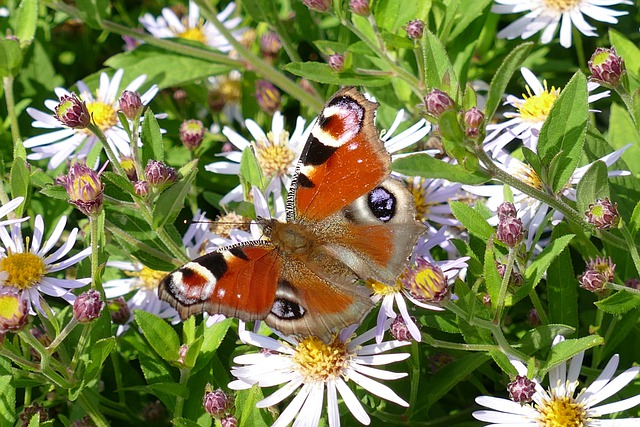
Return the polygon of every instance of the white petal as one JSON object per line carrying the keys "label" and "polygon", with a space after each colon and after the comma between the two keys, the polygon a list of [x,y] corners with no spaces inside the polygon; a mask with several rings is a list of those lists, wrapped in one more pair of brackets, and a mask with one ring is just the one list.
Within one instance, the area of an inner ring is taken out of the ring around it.
{"label": "white petal", "polygon": [[399,397],[392,389],[385,385],[377,382],[353,370],[349,369],[347,370],[348,376],[351,380],[362,387],[369,392],[384,399],[395,403],[401,406],[408,407],[409,405],[406,401]]}
{"label": "white petal", "polygon": [[305,402],[310,392],[311,384],[305,384],[295,397],[289,404],[274,423],[271,427],[284,427],[289,425],[299,412],[302,406]]}
{"label": "white petal", "polygon": [[346,384],[342,378],[338,378],[335,382],[336,387],[345,404],[349,410],[353,415],[360,423],[368,426],[370,422],[370,418],[364,409],[362,405],[358,399],[352,391]]}

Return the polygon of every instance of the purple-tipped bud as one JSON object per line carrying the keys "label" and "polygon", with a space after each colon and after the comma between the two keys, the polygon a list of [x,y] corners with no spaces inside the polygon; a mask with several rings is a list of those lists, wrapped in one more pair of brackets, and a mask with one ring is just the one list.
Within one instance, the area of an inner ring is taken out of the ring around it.
{"label": "purple-tipped bud", "polygon": [[626,286],[633,289],[640,290],[640,279],[633,277],[634,278],[627,279],[625,282],[625,286]]}
{"label": "purple-tipped bud", "polygon": [[[514,268],[511,272],[511,275],[509,279],[509,284],[517,287],[522,286],[523,282],[523,278],[521,273]],[[504,274],[506,273],[506,265],[497,261],[496,262],[496,267],[501,278],[504,278]]]}
{"label": "purple-tipped bud", "polygon": [[87,128],[91,121],[91,117],[85,102],[80,99],[74,92],[69,95],[64,95],[60,98],[60,102],[55,108],[55,116],[62,124],[70,128],[77,129],[82,129]]}
{"label": "purple-tipped bud", "polygon": [[511,217],[506,217],[498,223],[497,235],[496,233],[497,239],[506,245],[512,248],[518,245],[522,242],[524,235],[524,229],[522,221],[520,219]]}
{"label": "purple-tipped bud", "polygon": [[[390,333],[395,340],[404,341],[414,341],[414,340],[405,321],[401,315],[397,315],[393,322],[391,323],[390,328]],[[412,315],[410,320],[419,327],[415,320],[415,319]]]}
{"label": "purple-tipped bud", "polygon": [[90,416],[86,415],[84,417],[73,421],[69,426],[70,427],[95,427],[95,425],[91,419]]}
{"label": "purple-tipped bud", "polygon": [[175,182],[177,179],[177,173],[175,169],[167,165],[163,162],[151,159],[148,163],[145,169],[145,175],[146,179],[151,186],[161,186],[166,184]]}
{"label": "purple-tipped bud", "polygon": [[333,53],[335,54],[331,54],[328,58],[328,64],[334,71],[338,72],[343,71],[344,67],[345,59],[343,55],[338,53]]}
{"label": "purple-tipped bud", "polygon": [[189,348],[190,347],[186,344],[182,344],[179,348],[179,353],[177,361],[178,364],[183,365],[185,364],[185,359],[187,355]]}
{"label": "purple-tipped bud", "polygon": [[40,423],[47,421],[48,417],[48,412],[46,408],[42,405],[36,402],[35,402],[30,405],[24,407],[23,412],[19,416],[20,423],[18,424],[22,427],[26,427],[30,425],[30,421],[34,415],[38,415]]}
{"label": "purple-tipped bud", "polygon": [[191,119],[193,120],[187,120],[182,123],[179,130],[179,136],[181,141],[185,147],[191,150],[194,150],[199,147],[202,142],[204,135],[205,129],[203,123],[199,120]]}
{"label": "purple-tipped bud", "polygon": [[145,197],[148,195],[149,191],[149,183],[146,181],[135,181],[134,184],[134,190],[137,195],[141,197]]}
{"label": "purple-tipped bud", "polygon": [[529,379],[525,376],[517,375],[514,381],[510,382],[507,386],[507,389],[509,393],[510,399],[515,402],[523,404],[531,402],[532,398],[535,393],[535,382]]}
{"label": "purple-tipped bud", "polygon": [[124,156],[120,161],[120,163],[122,167],[130,181],[135,182],[138,178],[134,160],[130,157]]}
{"label": "purple-tipped bud", "polygon": [[362,16],[367,17],[370,13],[370,9],[369,0],[350,0],[349,5],[351,11],[356,14]]}
{"label": "purple-tipped bud", "polygon": [[490,295],[487,293],[485,293],[482,298],[482,302],[484,306],[490,307],[492,303]]}
{"label": "purple-tipped bud", "polygon": [[593,203],[589,205],[588,210],[585,215],[588,222],[601,230],[605,230],[617,227],[620,222],[620,217],[617,208],[617,203],[612,203],[608,198],[603,199],[598,199]]}
{"label": "purple-tipped bud", "polygon": [[281,98],[280,91],[271,83],[265,80],[259,80],[255,82],[256,90],[255,95],[260,108],[269,114],[275,113],[281,107]]}
{"label": "purple-tipped bud", "polygon": [[118,297],[108,301],[107,307],[110,313],[112,322],[119,325],[123,325],[127,323],[131,317],[131,312],[126,301],[123,297]]}
{"label": "purple-tipped bud", "polygon": [[204,408],[211,416],[219,418],[225,414],[232,405],[232,401],[230,396],[221,389],[210,391],[206,391],[203,397],[203,404]]}
{"label": "purple-tipped bud", "polygon": [[4,334],[8,332],[15,332],[24,328],[27,324],[29,319],[28,306],[27,300],[19,293],[7,288],[0,292],[0,333]]}
{"label": "purple-tipped bud", "polygon": [[604,286],[607,282],[613,282],[615,277],[615,270],[616,266],[612,261],[610,257],[604,258],[599,256],[594,259],[590,259],[587,264],[587,268],[578,278],[580,283],[580,287],[594,293],[601,293],[605,291]]}
{"label": "purple-tipped bud", "polygon": [[137,92],[125,90],[122,94],[119,100],[119,108],[123,113],[128,120],[133,120],[142,113],[144,107],[141,100],[140,96]]}
{"label": "purple-tipped bud", "polygon": [[415,40],[422,38],[424,30],[425,25],[423,21],[419,19],[415,19],[408,22],[405,29],[406,29],[407,35],[410,39]]}
{"label": "purple-tipped bud", "polygon": [[238,422],[237,418],[233,415],[228,415],[220,419],[220,421],[221,427],[237,427],[238,423]]}
{"label": "purple-tipped bud", "polygon": [[332,0],[302,0],[303,4],[309,8],[310,9],[319,12],[326,12],[331,8],[332,4]]}
{"label": "purple-tipped bud", "polygon": [[103,203],[103,196],[104,184],[100,181],[100,175],[80,161],[71,166],[67,175],[62,175],[56,178],[56,183],[63,186],[67,192],[71,203],[87,216],[94,216],[101,210]]}
{"label": "purple-tipped bud", "polygon": [[464,112],[463,119],[465,127],[465,132],[467,136],[472,139],[478,138],[480,134],[480,128],[484,120],[484,114],[480,110],[473,106],[472,108]]}
{"label": "purple-tipped bud", "polygon": [[399,277],[400,281],[403,285],[411,294],[415,298],[419,301],[432,304],[439,304],[448,300],[451,295],[451,288],[445,275],[439,267],[422,258],[418,257],[410,267],[405,268]]}
{"label": "purple-tipped bud", "polygon": [[504,218],[509,217],[516,218],[517,216],[517,211],[514,204],[510,202],[503,202],[498,206],[497,213],[499,219],[501,222]]}
{"label": "purple-tipped bud", "polygon": [[263,57],[271,62],[276,60],[281,49],[282,49],[282,45],[276,33],[272,31],[269,31],[263,35],[260,41],[260,50]]}
{"label": "purple-tipped bud", "polygon": [[618,86],[622,77],[625,73],[625,65],[623,59],[617,55],[615,48],[602,48],[597,48],[588,62],[588,67],[591,73],[592,79],[602,83],[604,83],[614,88]]}
{"label": "purple-tipped bud", "polygon": [[538,326],[541,324],[541,320],[537,310],[535,308],[531,308],[528,313],[527,317],[527,321],[529,325],[534,326]]}
{"label": "purple-tipped bud", "polygon": [[74,302],[73,307],[73,315],[76,320],[81,323],[87,323],[99,317],[104,305],[100,293],[96,290],[92,289],[78,296]]}
{"label": "purple-tipped bud", "polygon": [[437,118],[438,118],[446,111],[455,108],[455,104],[452,98],[446,93],[438,89],[432,89],[424,99],[424,103],[426,108],[427,113]]}
{"label": "purple-tipped bud", "polygon": [[146,404],[143,408],[142,413],[143,419],[148,422],[157,425],[163,425],[166,418],[166,410],[164,405],[158,400],[154,402],[150,402]]}

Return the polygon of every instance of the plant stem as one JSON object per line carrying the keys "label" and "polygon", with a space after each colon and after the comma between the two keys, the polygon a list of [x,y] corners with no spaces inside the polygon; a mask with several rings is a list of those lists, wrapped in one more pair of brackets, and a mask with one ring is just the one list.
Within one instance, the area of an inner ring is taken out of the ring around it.
{"label": "plant stem", "polygon": [[51,343],[46,349],[49,355],[53,354],[58,346],[79,323],[74,317],[73,317]]}
{"label": "plant stem", "polygon": [[85,389],[79,396],[79,401],[81,405],[89,415],[94,423],[96,424],[96,427],[109,427],[110,425],[108,421],[104,417],[98,408],[94,404],[91,399],[86,396],[86,391],[89,389]]}
{"label": "plant stem", "polygon": [[99,269],[99,258],[100,252],[99,239],[100,235],[98,215],[103,215],[103,210],[99,213],[89,217],[91,230],[90,245],[91,243],[91,268],[92,288],[99,291],[103,300],[106,299],[100,278]]}
{"label": "plant stem", "polygon": [[8,76],[3,79],[4,94],[7,108],[7,112],[10,122],[12,139],[14,146],[14,157],[17,157],[16,154],[24,152],[24,148],[22,145],[22,141],[17,117],[15,113],[15,101],[13,91],[13,85],[14,79],[12,76]]}
{"label": "plant stem", "polygon": [[[176,401],[174,415],[174,420],[178,419],[182,417],[182,412],[184,405],[185,398],[181,396],[177,396]],[[180,385],[183,385],[187,390],[186,386],[190,375],[191,370],[187,368],[181,368],[180,371]]]}
{"label": "plant stem", "polygon": [[626,224],[623,224],[620,228],[622,235],[628,246],[629,251],[635,266],[636,271],[640,276],[640,256],[639,254],[633,238]]}
{"label": "plant stem", "polygon": [[111,148],[104,134],[100,128],[92,121],[87,128],[98,138],[102,145],[109,160],[112,164],[112,166],[117,172],[119,174],[124,177],[127,177],[126,173],[122,167],[119,160]]}
{"label": "plant stem", "polygon": [[507,291],[513,268],[515,260],[516,254],[516,250],[513,248],[509,248],[506,266],[501,285],[496,306],[496,311],[494,317],[494,323],[499,324],[501,319],[504,308]]}
{"label": "plant stem", "polygon": [[529,298],[532,300],[533,305],[537,312],[540,319],[541,325],[545,325],[549,323],[549,319],[534,288],[529,294]]}

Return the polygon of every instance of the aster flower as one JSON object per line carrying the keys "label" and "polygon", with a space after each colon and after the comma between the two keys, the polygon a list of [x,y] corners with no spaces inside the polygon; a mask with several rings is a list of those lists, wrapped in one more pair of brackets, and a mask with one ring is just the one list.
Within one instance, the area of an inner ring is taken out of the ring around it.
{"label": "aster flower", "polygon": [[434,234],[428,232],[426,238],[421,238],[414,249],[411,263],[398,278],[394,286],[389,286],[381,283],[373,282],[368,283],[372,290],[372,301],[376,303],[381,302],[377,318],[376,337],[376,343],[382,342],[383,336],[387,323],[397,317],[394,305],[396,306],[413,339],[420,342],[421,336],[414,319],[409,313],[407,302],[422,308],[434,311],[444,311],[435,299],[428,300],[422,295],[417,295],[412,286],[418,283],[425,284],[434,290],[438,288],[442,292],[450,292],[450,285],[461,271],[467,266],[466,261],[468,257],[459,258],[455,260],[435,261],[429,251],[439,245],[443,244],[448,240],[445,234],[445,227],[443,227]]}
{"label": "aster flower", "polygon": [[[195,2],[190,1],[188,15],[179,18],[174,11],[169,8],[163,8],[161,17],[155,18],[149,13],[144,14],[139,20],[146,30],[152,34],[155,38],[180,38],[197,41],[224,52],[228,52],[233,49],[232,45],[226,39],[212,24],[203,19],[200,15],[200,9]],[[224,10],[217,14],[217,18],[232,34],[235,38],[239,39],[244,31],[242,28],[237,28],[242,21],[241,17],[229,18],[234,13],[236,6],[235,2],[231,2]]]}
{"label": "aster flower", "polygon": [[64,259],[74,246],[78,232],[77,228],[72,229],[64,243],[53,253],[49,253],[59,242],[66,224],[66,216],[61,217],[48,240],[42,242],[45,235],[44,222],[41,216],[37,215],[35,219],[33,236],[29,239],[23,239],[20,227],[14,224],[9,233],[4,227],[0,227],[0,289],[10,288],[22,292],[24,298],[28,300],[30,313],[34,314],[33,306],[41,313],[45,313],[41,304],[42,294],[62,298],[72,304],[76,297],[70,290],[87,285],[92,279],[86,278],[73,280],[50,277],[49,274],[62,271],[76,264],[91,254],[91,248],[87,248],[74,255]]}
{"label": "aster flower", "polygon": [[[637,418],[599,419],[603,416],[627,410],[640,404],[640,395],[603,405],[598,404],[619,392],[628,384],[633,381],[640,371],[640,367],[636,366],[630,368],[614,378],[619,361],[617,354],[612,357],[596,380],[588,387],[576,394],[580,372],[584,355],[584,350],[572,358],[568,365],[564,362],[549,371],[549,389],[543,389],[538,380],[534,380],[536,391],[532,398],[533,404],[520,404],[507,399],[488,396],[476,397],[476,403],[490,409],[473,412],[473,416],[480,421],[488,422],[487,426],[498,426],[511,427],[521,425],[533,426],[542,425],[582,426],[586,427],[605,426],[634,426],[638,424]],[[511,361],[520,375],[526,375],[527,367],[519,361]],[[563,336],[557,336],[554,340],[554,345],[564,340]]]}
{"label": "aster flower", "polygon": [[[42,128],[50,130],[50,132],[30,138],[24,141],[24,146],[33,152],[26,157],[31,160],[49,159],[48,169],[54,169],[64,162],[74,158],[85,159],[99,142],[98,138],[87,129],[72,129],[62,124],[55,116],[55,107],[60,103],[55,100],[46,100],[45,105],[54,115],[32,108],[27,108],[27,112],[34,120],[31,125],[36,128]],[[77,86],[81,100],[85,102],[93,121],[105,135],[111,148],[118,157],[131,156],[129,138],[117,116],[119,105],[120,85],[125,71],[119,68],[110,79],[105,72],[100,74],[100,82],[95,97],[83,81],[78,81]],[[124,90],[137,91],[146,80],[146,75],[141,75],[128,84]],[[143,105],[147,105],[158,92],[158,87],[154,85],[141,96]],[[58,86],[55,90],[57,97],[71,96],[71,92]],[[161,118],[166,116],[159,113],[156,117]]]}
{"label": "aster flower", "polygon": [[[507,144],[515,139],[520,139],[526,147],[536,151],[539,133],[555,101],[560,94],[560,89],[552,86],[549,90],[546,80],[540,81],[529,69],[522,67],[521,73],[526,83],[527,94],[523,94],[521,99],[509,94],[505,103],[515,108],[518,112],[505,112],[504,117],[510,120],[497,124],[491,124],[486,127],[488,134],[483,143],[485,150],[497,155]],[[609,96],[609,90],[588,96],[588,102],[591,103]],[[587,86],[589,93],[600,87],[596,82],[589,82]]]}
{"label": "aster flower", "polygon": [[240,322],[239,335],[242,342],[262,348],[262,352],[238,356],[233,361],[240,366],[233,367],[231,372],[237,379],[229,384],[230,388],[236,390],[248,389],[255,385],[266,387],[283,384],[281,388],[256,404],[258,408],[263,408],[276,405],[296,392],[295,396],[273,425],[275,427],[286,426],[296,419],[295,425],[318,425],[326,397],[327,416],[329,427],[339,426],[338,393],[354,417],[363,424],[369,424],[370,419],[358,398],[346,383],[350,380],[370,393],[405,407],[409,405],[392,390],[374,379],[391,380],[405,377],[407,373],[396,373],[371,367],[404,360],[410,357],[409,353],[380,354],[386,351],[410,344],[405,341],[387,341],[380,344],[364,344],[375,336],[375,330],[370,330],[357,337],[353,337],[355,326],[344,329],[329,345],[314,337],[300,338],[284,337],[278,340],[245,330],[244,322]]}
{"label": "aster flower", "polygon": [[492,7],[491,12],[499,14],[508,14],[529,11],[526,15],[519,18],[503,29],[497,34],[498,38],[514,39],[519,37],[526,39],[541,31],[541,43],[545,44],[550,43],[560,24],[560,44],[567,49],[572,45],[572,25],[585,36],[593,37],[597,36],[596,29],[585,21],[583,14],[595,20],[609,24],[616,24],[618,21],[616,17],[625,15],[629,12],[622,12],[607,8],[606,6],[624,5],[632,5],[632,1],[622,0],[571,0],[567,1],[549,0],[496,0],[496,4]]}
{"label": "aster flower", "polygon": [[[15,211],[18,206],[24,201],[24,197],[18,197],[11,200],[7,203],[1,206],[0,207],[0,219],[8,215],[12,212]],[[24,218],[14,219],[9,219],[0,221],[0,227],[22,222],[28,220],[28,217]]]}
{"label": "aster flower", "polygon": [[429,179],[421,177],[403,177],[408,189],[413,194],[417,212],[416,219],[422,222],[429,221],[436,224],[451,226],[460,226],[459,222],[453,215],[449,202],[457,200],[467,199],[470,195],[462,189],[462,184],[448,181],[444,179]]}

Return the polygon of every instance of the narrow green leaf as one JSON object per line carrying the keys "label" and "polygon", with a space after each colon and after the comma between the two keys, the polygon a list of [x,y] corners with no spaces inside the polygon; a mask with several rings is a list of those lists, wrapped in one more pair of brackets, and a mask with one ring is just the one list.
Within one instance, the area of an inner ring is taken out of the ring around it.
{"label": "narrow green leaf", "polygon": [[102,368],[103,363],[115,347],[115,337],[110,337],[99,340],[90,347],[90,356],[88,360],[83,379],[83,383],[87,384],[98,378]]}
{"label": "narrow green leaf", "polygon": [[22,48],[23,48],[30,44],[34,37],[36,29],[38,14],[38,0],[22,0],[16,12],[15,35],[18,39]]}
{"label": "narrow green leaf", "polygon": [[634,239],[637,233],[640,229],[640,202],[638,202],[635,207],[633,211],[633,213],[629,222],[629,230]]}
{"label": "narrow green leaf", "polygon": [[165,383],[157,383],[141,386],[136,386],[124,387],[120,390],[129,391],[134,391],[148,393],[158,396],[163,395],[167,395],[171,396],[187,398],[189,395],[189,391],[186,386],[178,383],[172,382],[167,382]]}
{"label": "narrow green leaf", "polygon": [[502,371],[506,373],[511,377],[515,377],[518,373],[515,367],[511,363],[509,359],[505,353],[501,350],[495,349],[494,351],[493,349],[488,351],[495,363],[499,366]]}
{"label": "narrow green leaf", "polygon": [[251,188],[254,186],[261,190],[265,189],[268,183],[268,180],[273,177],[264,177],[261,167],[255,154],[251,147],[248,147],[243,150],[240,163],[240,181],[243,187],[244,194],[246,195],[250,194]]}
{"label": "narrow green leaf", "polygon": [[550,347],[555,336],[560,335],[566,336],[574,333],[577,329],[561,324],[549,324],[537,327],[534,329],[527,332],[519,341],[521,348],[520,350],[528,354],[530,354]]}
{"label": "narrow green leaf", "polygon": [[97,30],[101,30],[101,23],[104,18],[107,17],[110,9],[109,0],[76,0],[78,8],[78,10],[82,16],[82,20],[91,28]]}
{"label": "narrow green leaf", "polygon": [[640,306],[640,296],[631,292],[619,291],[612,295],[594,303],[597,307],[606,313],[614,315],[619,315]]}
{"label": "narrow green leaf", "polygon": [[601,336],[593,335],[578,339],[568,339],[559,343],[551,348],[547,360],[542,363],[540,367],[540,375],[543,376],[550,370],[560,364],[565,362],[582,351],[602,344],[604,340]]}
{"label": "narrow green leaf", "polygon": [[528,55],[534,45],[532,42],[526,42],[518,46],[510,52],[499,67],[491,81],[484,112],[486,123],[490,122],[496,110],[502,101],[502,98],[508,84],[516,70],[519,68]]}
{"label": "narrow green leaf", "polygon": [[542,164],[541,160],[537,153],[532,150],[528,148],[523,146],[521,149],[523,156],[525,160],[533,169],[539,177],[546,177],[547,173],[546,166]]}
{"label": "narrow green leaf", "polygon": [[4,39],[0,41],[0,78],[15,76],[19,72],[23,57],[19,42],[13,39]]}
{"label": "narrow green leaf", "polygon": [[201,427],[201,425],[195,422],[185,418],[173,418],[172,421],[172,425],[176,427]]}
{"label": "narrow green leaf", "polygon": [[188,368],[193,368],[195,365],[197,360],[200,353],[204,338],[200,336],[188,346],[188,350],[184,359],[184,366]]}
{"label": "narrow green leaf", "polygon": [[243,10],[247,12],[256,22],[273,22],[278,19],[277,12],[275,8],[275,2],[256,0],[243,0],[242,4],[243,6]]}
{"label": "narrow green leaf", "polygon": [[[578,283],[574,272],[569,249],[566,247],[555,256],[547,271],[547,286],[549,310],[549,318],[551,323],[569,325],[577,330],[579,325],[578,314]],[[551,238],[552,242],[561,237],[555,228]]]}
{"label": "narrow green leaf", "polygon": [[198,359],[194,368],[194,372],[206,366],[215,354],[227,333],[231,323],[230,319],[226,319],[221,322],[215,324],[209,327],[205,327],[205,322],[202,322],[198,329],[200,336],[201,334],[204,338],[200,351],[200,356]]}
{"label": "narrow green leaf", "polygon": [[498,300],[501,287],[502,279],[497,269],[496,265],[493,245],[488,244],[485,253],[483,270],[487,291],[491,297],[491,301],[497,302]]}
{"label": "narrow green leaf", "polygon": [[472,172],[468,171],[459,165],[454,165],[432,157],[427,154],[421,153],[396,159],[392,164],[392,170],[407,176],[420,176],[426,178],[442,178],[453,182],[457,182],[470,185],[476,185],[484,183],[490,180],[490,176],[479,171]]}
{"label": "narrow green leaf", "polygon": [[596,161],[587,171],[577,186],[577,203],[579,212],[585,213],[588,210],[589,204],[594,203],[598,199],[603,199],[610,196],[607,167],[603,161]]}
{"label": "narrow green leaf", "polygon": [[388,85],[391,81],[391,75],[379,75],[359,74],[353,71],[345,71],[339,73],[330,68],[328,64],[312,61],[310,62],[291,62],[282,67],[287,71],[297,76],[306,78],[310,80],[325,84],[346,85],[360,86],[362,85],[374,87]]}
{"label": "narrow green leaf", "polygon": [[543,125],[540,132],[537,150],[543,164],[551,165],[549,171],[555,170],[549,177],[553,191],[557,193],[566,185],[573,173],[579,161],[586,135],[588,114],[588,94],[586,77],[579,70],[574,75],[556,100]]}
{"label": "narrow green leaf", "polygon": [[155,315],[141,310],[134,310],[134,317],[143,334],[151,346],[165,361],[172,362],[177,361],[180,343],[179,338],[175,331],[166,321]]}
{"label": "narrow green leaf", "polygon": [[[30,193],[30,176],[29,171],[27,168],[26,161],[22,158],[16,158],[13,163],[10,174],[11,194],[12,198],[21,197],[27,198]],[[15,211],[16,216],[20,217],[24,211],[26,202],[20,205]]]}
{"label": "narrow green leaf", "polygon": [[236,395],[235,405],[236,409],[236,413],[239,423],[239,427],[266,427],[271,424],[274,420],[265,420],[262,415],[262,410],[256,408],[256,403],[263,398],[261,389],[256,385],[250,389],[238,391]]}
{"label": "narrow green leaf", "polygon": [[616,103],[612,103],[610,108],[609,123],[615,123],[615,126],[609,126],[608,130],[607,139],[612,148],[617,150],[631,143],[631,146],[622,154],[622,159],[625,161],[629,171],[636,176],[640,175],[640,163],[636,160],[640,158],[640,135],[636,129],[635,123],[626,108]]}
{"label": "narrow green leaf", "polygon": [[16,418],[16,391],[14,381],[14,375],[12,372],[11,362],[5,358],[0,358],[0,425],[5,426],[13,426]]}
{"label": "narrow green leaf", "polygon": [[633,75],[636,79],[640,79],[640,48],[633,42],[628,39],[621,33],[609,27],[609,35],[612,46],[614,46],[618,55],[619,55],[623,58],[627,72]]}
{"label": "narrow green leaf", "polygon": [[195,159],[179,170],[182,177],[179,181],[175,183],[161,193],[156,202],[153,209],[153,225],[155,229],[161,228],[168,224],[173,223],[184,206],[184,201],[191,188],[191,185],[195,178],[197,172],[196,167],[198,159]]}
{"label": "narrow green leaf", "polygon": [[485,9],[492,3],[492,0],[478,0],[471,2],[463,2],[463,11],[456,14],[454,21],[454,25],[452,30],[448,36],[449,41],[453,40],[467,30],[470,24],[483,14]]}
{"label": "narrow green leaf", "polygon": [[437,88],[446,92],[456,101],[461,101],[461,92],[457,78],[455,74],[453,66],[449,58],[446,50],[440,39],[426,28],[422,41],[422,48],[424,57],[425,81],[426,87],[430,89]]}
{"label": "narrow green leaf", "polygon": [[454,201],[449,204],[453,214],[469,232],[478,236],[484,239],[489,239],[494,233],[494,228],[475,210],[466,204],[458,201]]}
{"label": "narrow green leaf", "polygon": [[142,150],[142,159],[141,159],[143,167],[147,165],[148,161],[153,159],[160,161],[164,161],[164,144],[158,123],[151,109],[147,108],[144,115],[144,120],[142,126],[141,138],[143,143]]}

